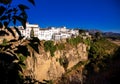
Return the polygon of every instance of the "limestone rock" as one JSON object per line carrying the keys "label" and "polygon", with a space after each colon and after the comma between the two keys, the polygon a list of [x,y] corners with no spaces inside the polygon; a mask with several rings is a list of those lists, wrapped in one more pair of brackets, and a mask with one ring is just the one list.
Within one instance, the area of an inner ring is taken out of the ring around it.
{"label": "limestone rock", "polygon": [[85,44],[81,43],[78,45],[77,46],[77,47],[72,48],[68,50],[59,50],[61,51],[57,50],[54,54],[56,56],[52,57],[50,56],[50,52],[46,52],[43,50],[41,50],[40,54],[35,53],[34,56],[35,54],[34,58],[33,56],[28,57],[26,61],[25,60],[27,68],[26,69],[24,72],[26,76],[29,76],[37,80],[41,81],[45,79],[46,80],[55,80],[57,78],[63,76],[61,75],[65,73],[65,71],[64,67],[60,64],[59,59],[62,57],[66,57],[68,60],[68,65],[67,69],[69,69],[78,63],[78,62],[87,60],[87,46]]}

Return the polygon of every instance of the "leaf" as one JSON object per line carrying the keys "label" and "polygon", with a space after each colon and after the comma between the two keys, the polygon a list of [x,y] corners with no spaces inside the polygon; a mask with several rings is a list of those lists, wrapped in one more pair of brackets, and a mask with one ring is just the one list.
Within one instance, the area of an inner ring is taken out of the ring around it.
{"label": "leaf", "polygon": [[27,0],[34,5],[35,5],[35,4],[34,0]]}
{"label": "leaf", "polygon": [[18,40],[21,40],[25,37],[21,35],[21,33],[18,28],[14,27],[19,36]]}
{"label": "leaf", "polygon": [[21,33],[18,28],[14,27],[20,38],[22,36]]}
{"label": "leaf", "polygon": [[24,36],[19,36],[18,40],[20,40],[24,39]]}
{"label": "leaf", "polygon": [[3,36],[8,35],[10,34],[3,30],[0,31],[0,36]]}
{"label": "leaf", "polygon": [[25,5],[21,4],[20,4],[17,6],[21,9],[20,10],[24,11],[22,10],[28,9],[30,8]]}
{"label": "leaf", "polygon": [[26,24],[27,20],[25,18],[21,23],[24,28],[25,30],[26,28]]}
{"label": "leaf", "polygon": [[21,61],[19,61],[18,64],[25,66],[25,65],[26,64]]}
{"label": "leaf", "polygon": [[11,28],[5,28],[12,34],[15,38],[15,34]]}
{"label": "leaf", "polygon": [[2,54],[0,51],[0,58],[3,62],[4,61],[8,63],[11,63],[14,59],[14,57],[10,55],[10,54],[6,52],[2,52]]}
{"label": "leaf", "polygon": [[6,9],[5,7],[1,6],[0,7],[0,16],[3,14]]}
{"label": "leaf", "polygon": [[29,41],[32,43],[36,43],[40,45],[40,41],[37,37],[33,37],[32,40]]}
{"label": "leaf", "polygon": [[19,16],[14,16],[14,18],[15,18],[19,21],[20,21],[23,27],[26,28],[26,22],[27,22],[26,18],[23,18]]}
{"label": "leaf", "polygon": [[13,15],[12,20],[13,18],[13,24],[16,25],[16,19]]}
{"label": "leaf", "polygon": [[14,10],[10,9],[5,13],[8,14],[12,12]]}
{"label": "leaf", "polygon": [[11,14],[8,14],[8,19],[10,23],[11,20]]}
{"label": "leaf", "polygon": [[13,39],[8,42],[17,42],[17,40]]}
{"label": "leaf", "polygon": [[11,49],[12,44],[11,44],[4,46],[4,51],[8,49]]}
{"label": "leaf", "polygon": [[29,54],[30,56],[30,54],[27,47],[26,46],[22,46],[20,45],[16,48],[19,48],[14,52],[17,53],[22,54],[22,55],[27,57]]}
{"label": "leaf", "polygon": [[5,28],[7,28],[9,23],[5,21],[4,24]]}
{"label": "leaf", "polygon": [[18,10],[15,8],[13,8],[14,14],[15,15],[16,14]]}
{"label": "leaf", "polygon": [[11,0],[0,0],[0,4],[1,3],[5,5],[9,4],[13,1]]}
{"label": "leaf", "polygon": [[[10,51],[12,50],[10,47],[11,50],[7,50],[7,53],[8,51],[13,58],[13,60],[17,59],[18,61],[18,57],[14,52]],[[11,48],[12,43],[10,46]],[[8,47],[9,47],[9,46],[8,45]]]}
{"label": "leaf", "polygon": [[2,22],[0,22],[0,28],[3,28]]}
{"label": "leaf", "polygon": [[23,70],[22,67],[17,63],[13,63],[15,64],[14,69],[22,72],[23,74]]}
{"label": "leaf", "polygon": [[19,16],[23,17],[25,19],[29,18],[28,17],[25,11],[23,11]]}
{"label": "leaf", "polygon": [[39,53],[38,45],[30,42],[28,45],[35,51],[38,53]]}
{"label": "leaf", "polygon": [[1,17],[0,20],[2,21],[8,19],[8,16],[5,16],[5,15]]}

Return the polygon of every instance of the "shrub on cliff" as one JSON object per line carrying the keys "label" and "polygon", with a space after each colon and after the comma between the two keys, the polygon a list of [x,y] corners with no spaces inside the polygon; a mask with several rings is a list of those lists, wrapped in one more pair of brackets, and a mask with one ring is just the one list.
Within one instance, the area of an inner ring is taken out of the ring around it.
{"label": "shrub on cliff", "polygon": [[59,60],[60,65],[64,67],[64,68],[66,71],[69,63],[69,62],[66,56],[62,56],[64,57],[60,57]]}
{"label": "shrub on cliff", "polygon": [[63,43],[58,43],[60,44],[56,44],[57,49],[60,50],[64,50],[65,48],[65,44]]}
{"label": "shrub on cliff", "polygon": [[55,50],[56,52],[56,46],[55,46],[53,41],[45,41],[44,46],[44,50],[47,51],[45,52],[50,51],[51,56],[53,57],[54,55]]}
{"label": "shrub on cliff", "polygon": [[74,38],[67,39],[67,43],[68,43],[73,46],[75,46],[79,44],[79,43],[83,41],[81,37],[79,36],[78,36]]}

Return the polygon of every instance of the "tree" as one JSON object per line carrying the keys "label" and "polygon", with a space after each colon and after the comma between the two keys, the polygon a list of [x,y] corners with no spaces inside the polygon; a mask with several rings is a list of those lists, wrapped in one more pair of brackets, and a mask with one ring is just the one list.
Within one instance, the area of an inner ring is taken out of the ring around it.
{"label": "tree", "polygon": [[34,36],[34,31],[32,27],[30,34],[30,38],[33,38]]}
{"label": "tree", "polygon": [[[12,1],[14,0],[0,0],[0,28],[8,29],[7,30],[11,33],[12,33],[12,34],[15,38],[15,35],[13,31],[8,27],[10,23],[13,23],[16,30],[16,33],[17,31],[19,35],[20,34],[17,30],[15,26],[17,22],[20,22],[24,28],[26,28],[26,24],[28,16],[27,17],[26,9],[29,9],[29,7],[23,4],[19,4],[15,6],[17,7],[12,7],[11,4],[12,6]],[[34,5],[35,5],[34,0],[26,0],[29,2],[33,4]],[[5,31],[0,31],[0,33],[5,33]]]}
{"label": "tree", "polygon": [[103,36],[102,35],[100,32],[96,32],[95,34],[95,38],[98,39],[99,39]]}
{"label": "tree", "polygon": [[85,33],[86,31],[82,29],[79,29],[79,34]]}
{"label": "tree", "polygon": [[[1,45],[0,43],[0,84],[23,84],[25,80],[23,78],[23,73],[22,75],[23,70],[23,66],[25,66],[25,64],[23,62],[25,58],[26,57],[28,56],[30,52],[28,51],[28,47],[34,49],[37,53],[38,51],[38,47],[37,49],[39,42],[39,41],[34,39],[30,40],[27,45],[23,45],[25,41],[21,41],[21,39],[22,39],[19,31],[15,26],[17,22],[20,22],[24,28],[26,28],[27,16],[27,14],[25,10],[30,8],[27,6],[22,4],[18,4],[16,7],[12,7],[11,5],[13,0],[0,0],[0,30],[1,28],[0,33],[4,33],[7,34],[6,29],[15,37],[15,35],[13,31],[12,31],[10,27],[9,29],[9,24],[12,22],[14,25],[14,29],[15,27],[16,31],[20,36],[21,37],[17,40],[12,40],[8,42],[4,45]],[[26,0],[29,2],[33,4],[34,5],[35,5],[34,0]]]}
{"label": "tree", "polygon": [[46,41],[44,44],[44,50],[47,51],[45,52],[50,51],[51,56],[53,57],[54,55],[55,50],[56,52],[56,46],[55,46],[53,41]]}

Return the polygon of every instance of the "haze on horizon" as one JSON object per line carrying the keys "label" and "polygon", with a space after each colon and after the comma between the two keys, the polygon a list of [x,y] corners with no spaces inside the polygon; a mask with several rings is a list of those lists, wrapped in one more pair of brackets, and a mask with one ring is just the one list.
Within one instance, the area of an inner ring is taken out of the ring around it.
{"label": "haze on horizon", "polygon": [[36,5],[35,6],[35,7],[28,3],[29,4],[26,4],[25,0],[15,0],[14,3],[15,4],[19,2],[27,5],[31,8],[27,11],[28,17],[28,21],[33,24],[40,24],[38,25],[42,28],[45,28],[51,26],[57,26],[55,27],[61,26],[65,26],[68,28],[75,28],[92,29],[97,29],[106,32],[115,32],[120,33],[120,1],[118,0],[35,0]]}

